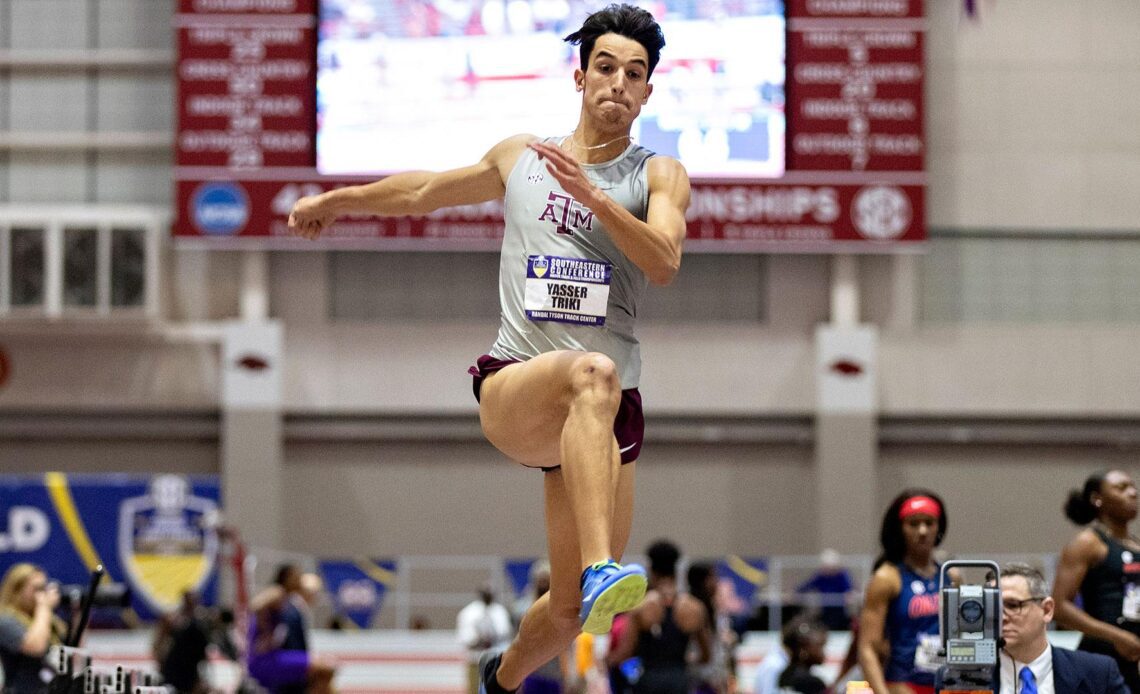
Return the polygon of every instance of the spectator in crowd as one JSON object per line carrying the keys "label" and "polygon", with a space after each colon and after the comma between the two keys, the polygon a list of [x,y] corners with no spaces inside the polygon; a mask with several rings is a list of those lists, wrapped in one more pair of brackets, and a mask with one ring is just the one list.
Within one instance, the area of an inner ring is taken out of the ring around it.
{"label": "spectator in crowd", "polygon": [[629,619],[617,648],[610,655],[610,665],[618,665],[635,656],[641,667],[631,683],[634,694],[687,694],[689,689],[688,672],[688,657],[690,642],[695,642],[699,651],[698,662],[708,663],[711,651],[707,627],[709,616],[704,605],[691,594],[678,592],[675,570],[681,553],[676,545],[665,539],[652,544],[647,551],[650,562],[650,589],[641,605],[629,613]]}
{"label": "spectator in crowd", "polygon": [[755,672],[753,687],[754,694],[776,694],[779,688],[778,683],[780,675],[786,670],[790,662],[789,650],[787,644],[793,636],[793,631],[802,620],[798,617],[786,622],[782,629],[780,642],[769,650],[759,664]]}
{"label": "spectator in crowd", "polygon": [[468,694],[478,694],[481,680],[479,665],[479,657],[485,651],[492,649],[503,649],[509,644],[513,631],[510,613],[505,606],[495,600],[493,591],[489,585],[485,585],[480,588],[477,599],[465,606],[458,614],[456,623],[457,639],[468,649]]}
{"label": "spectator in crowd", "polygon": [[534,562],[530,567],[528,574],[528,583],[526,588],[523,592],[515,601],[511,607],[512,622],[516,630],[527,611],[539,597],[548,593],[550,588],[550,565],[548,560],[541,559]]}
{"label": "spectator in crowd", "polygon": [[[1137,488],[1131,477],[1119,469],[1088,476],[1082,489],[1071,491],[1064,513],[1074,523],[1084,527],[1061,551],[1053,593],[1058,623],[1065,628],[1080,631],[1084,636],[1078,646],[1080,650],[1107,655],[1115,658],[1126,682],[1134,694],[1140,694],[1140,674],[1137,663],[1140,658],[1140,541],[1129,531],[1129,524],[1137,517]],[[1075,602],[1079,594],[1081,607]]]}
{"label": "spectator in crowd", "polygon": [[37,694],[45,689],[45,683],[41,676],[44,666],[44,659],[51,645],[60,643],[66,632],[66,625],[53,614],[61,599],[58,586],[49,582],[46,573],[38,566],[28,563],[18,563],[11,566],[0,583],[0,664],[3,668],[5,694]]}
{"label": "spectator in crowd", "polygon": [[157,622],[152,647],[152,654],[159,667],[164,683],[182,694],[198,694],[208,690],[200,669],[206,660],[214,626],[206,610],[199,604],[198,595],[194,591],[188,590],[183,593],[179,607],[173,611],[161,616]]}
{"label": "spectator in crowd", "polygon": [[828,634],[827,628],[823,623],[809,617],[800,617],[792,620],[790,629],[785,630],[785,644],[789,659],[788,665],[778,678],[778,687],[780,691],[804,694],[820,694],[826,690],[826,684],[812,672],[812,668],[824,662],[825,650]]}
{"label": "spectator in crowd", "polygon": [[732,652],[737,640],[736,632],[731,629],[729,615],[722,615],[717,605],[719,581],[715,565],[708,562],[695,562],[689,566],[686,577],[689,591],[704,607],[708,617],[705,628],[710,645],[710,658],[707,664],[695,664],[692,673],[694,694],[723,694],[734,689],[732,681],[733,663]]}
{"label": "spectator in crowd", "polygon": [[847,611],[847,600],[854,587],[849,572],[841,565],[839,553],[832,549],[826,549],[821,552],[819,568],[810,578],[799,585],[796,589],[797,594],[808,597],[817,597],[820,605],[820,619],[830,630],[848,630],[852,624]]}
{"label": "spectator in crowd", "polygon": [[[934,558],[934,550],[944,539],[948,524],[946,509],[940,497],[926,489],[911,489],[903,492],[892,501],[883,518],[880,535],[882,552],[868,586],[860,618],[858,641],[859,661],[865,676],[875,694],[933,694],[934,672],[938,669],[940,568]],[[885,666],[880,658],[884,650],[887,654]]]}
{"label": "spectator in crowd", "polygon": [[1053,693],[1064,694],[1080,692],[1084,694],[1127,694],[1128,690],[1116,662],[1107,656],[1051,647],[1046,636],[1046,630],[1054,615],[1054,599],[1049,596],[1047,583],[1039,570],[1024,564],[1009,564],[1002,568],[1000,586],[1003,605],[1002,635],[1004,644],[995,690],[999,694]]}
{"label": "spectator in crowd", "polygon": [[251,616],[248,661],[248,668],[250,676],[272,694],[325,694],[331,692],[335,668],[331,662],[311,656],[308,645],[309,607],[316,599],[321,589],[320,579],[314,574],[303,574],[297,565],[285,564],[278,568],[273,584],[254,597],[250,604]]}

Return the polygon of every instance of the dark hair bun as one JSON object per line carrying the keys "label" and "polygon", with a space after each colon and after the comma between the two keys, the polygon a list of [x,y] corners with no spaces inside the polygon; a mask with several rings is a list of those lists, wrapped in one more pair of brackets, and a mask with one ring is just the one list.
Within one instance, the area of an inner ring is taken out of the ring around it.
{"label": "dark hair bun", "polygon": [[1064,511],[1067,518],[1075,524],[1083,526],[1095,520],[1097,516],[1097,510],[1086,496],[1080,490],[1074,489],[1070,491],[1067,501],[1064,506]]}

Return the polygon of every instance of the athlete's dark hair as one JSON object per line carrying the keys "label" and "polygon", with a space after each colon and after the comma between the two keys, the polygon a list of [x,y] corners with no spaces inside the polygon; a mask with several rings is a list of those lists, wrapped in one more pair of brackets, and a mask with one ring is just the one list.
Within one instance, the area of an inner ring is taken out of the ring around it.
{"label": "athlete's dark hair", "polygon": [[714,593],[707,588],[708,578],[716,573],[713,563],[701,561],[692,563],[689,567],[687,573],[688,591],[705,606],[710,624],[715,618]]}
{"label": "athlete's dark hair", "polygon": [[650,569],[658,577],[676,577],[676,565],[680,556],[680,551],[675,544],[667,540],[657,540],[649,546],[646,552],[649,559]]}
{"label": "athlete's dark hair", "polygon": [[579,30],[567,36],[563,39],[573,45],[580,45],[580,62],[582,70],[586,70],[597,38],[608,33],[614,33],[636,41],[646,49],[648,56],[648,67],[646,79],[650,77],[660,58],[660,49],[666,45],[662,30],[651,14],[646,10],[626,4],[612,4],[588,16]]}
{"label": "athlete's dark hair", "polygon": [[884,514],[880,534],[880,542],[883,552],[876,561],[876,567],[884,561],[895,563],[901,562],[905,558],[906,552],[906,544],[902,529],[902,521],[899,516],[902,507],[906,500],[916,496],[926,496],[937,502],[941,512],[938,531],[935,537],[935,547],[940,546],[948,529],[948,517],[945,504],[938,495],[929,490],[921,488],[912,488],[903,491],[894,499]]}
{"label": "athlete's dark hair", "polygon": [[1074,489],[1070,490],[1064,509],[1066,517],[1075,524],[1083,526],[1095,520],[1099,514],[1099,510],[1093,503],[1091,498],[1093,494],[1100,493],[1108,471],[1099,471],[1089,476],[1085,481],[1081,490]]}
{"label": "athlete's dark hair", "polygon": [[300,569],[296,564],[288,563],[284,563],[279,565],[275,573],[274,584],[280,586],[284,587],[291,574],[299,573]]}
{"label": "athlete's dark hair", "polygon": [[781,639],[784,646],[789,652],[790,662],[796,664],[800,662],[805,647],[814,636],[821,635],[826,637],[828,627],[811,615],[801,614],[789,620],[781,630]]}

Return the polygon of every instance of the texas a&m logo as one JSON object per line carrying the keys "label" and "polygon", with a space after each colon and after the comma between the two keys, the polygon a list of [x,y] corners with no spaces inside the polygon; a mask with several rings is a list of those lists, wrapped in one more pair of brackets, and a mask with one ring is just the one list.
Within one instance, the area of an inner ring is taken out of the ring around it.
{"label": "texas a&m logo", "polygon": [[574,231],[592,231],[593,212],[568,195],[558,193],[551,191],[548,195],[548,202],[538,221],[546,220],[555,224],[556,233],[573,235]]}

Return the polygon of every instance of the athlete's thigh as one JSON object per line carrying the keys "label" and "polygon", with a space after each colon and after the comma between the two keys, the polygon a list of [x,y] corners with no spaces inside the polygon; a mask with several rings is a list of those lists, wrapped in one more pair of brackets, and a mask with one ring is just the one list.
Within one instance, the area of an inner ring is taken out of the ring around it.
{"label": "athlete's thigh", "polygon": [[490,442],[506,455],[525,465],[546,467],[559,465],[559,444],[570,401],[570,376],[573,365],[588,353],[576,351],[556,351],[542,354],[526,361],[512,364],[488,376],[480,387],[480,419],[484,433]]}

